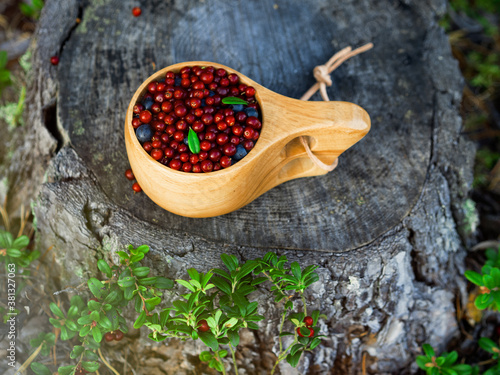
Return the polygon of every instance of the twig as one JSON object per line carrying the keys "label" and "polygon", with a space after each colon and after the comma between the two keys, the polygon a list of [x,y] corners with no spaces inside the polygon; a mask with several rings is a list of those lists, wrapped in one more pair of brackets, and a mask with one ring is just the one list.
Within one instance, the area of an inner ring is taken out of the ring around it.
{"label": "twig", "polygon": [[102,353],[99,347],[98,352],[100,357],[103,362],[114,374],[119,375],[120,375],[106,360],[102,354]]}
{"label": "twig", "polygon": [[367,352],[363,353],[362,362],[362,375],[366,375],[367,374],[366,369],[366,353]]}
{"label": "twig", "polygon": [[37,348],[33,353],[22,365],[16,372],[14,375],[19,375],[23,373],[33,361],[37,356],[41,350],[43,345],[45,344],[45,341],[43,341]]}

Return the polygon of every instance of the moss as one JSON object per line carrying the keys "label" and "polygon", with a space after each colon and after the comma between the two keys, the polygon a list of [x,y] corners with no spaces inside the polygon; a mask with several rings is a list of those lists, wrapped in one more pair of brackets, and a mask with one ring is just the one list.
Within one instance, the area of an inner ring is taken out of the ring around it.
{"label": "moss", "polygon": [[468,234],[472,234],[476,230],[479,223],[479,218],[474,201],[468,198],[463,205],[464,215],[464,219],[463,230]]}

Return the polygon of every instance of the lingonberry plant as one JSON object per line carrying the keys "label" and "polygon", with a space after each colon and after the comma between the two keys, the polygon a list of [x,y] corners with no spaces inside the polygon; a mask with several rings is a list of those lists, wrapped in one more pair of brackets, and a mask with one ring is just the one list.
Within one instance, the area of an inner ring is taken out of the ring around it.
{"label": "lingonberry plant", "polygon": [[[496,311],[500,310],[500,248],[496,250],[490,248],[485,251],[487,260],[479,273],[469,270],[465,271],[465,277],[474,284],[479,287],[479,295],[475,298],[474,305],[480,310],[490,309]],[[426,356],[418,356],[416,360],[419,367],[424,370],[430,375],[436,375],[440,374],[451,375],[474,375],[479,374],[479,365],[472,366],[467,364],[455,364],[458,358],[458,354],[454,351],[450,353],[443,353],[441,356],[437,357],[433,348],[428,344],[423,344],[423,350]],[[492,359],[482,364],[494,364],[486,370],[482,375],[491,375],[500,374],[500,345],[489,338],[485,337],[481,337],[478,341],[479,346],[484,350],[492,354]]]}
{"label": "lingonberry plant", "polygon": [[434,349],[428,344],[424,344],[422,348],[426,356],[419,356],[415,359],[418,365],[422,370],[425,370],[428,375],[436,375],[440,374],[447,375],[465,375],[476,374],[477,370],[466,364],[456,364],[458,357],[457,351],[453,351],[449,353],[444,353],[440,356],[436,357]]}
{"label": "lingonberry plant", "polygon": [[[152,312],[161,301],[161,289],[169,289],[173,287],[173,281],[162,277],[149,276],[150,269],[140,265],[141,261],[149,250],[148,246],[143,245],[136,248],[129,246],[128,252],[118,251],[120,261],[118,265],[109,265],[105,260],[99,260],[97,264],[98,268],[108,279],[101,281],[96,278],[90,278],[87,284],[90,291],[94,297],[90,299],[85,303],[80,296],[76,295],[71,298],[69,310],[65,313],[56,303],[50,303],[50,309],[56,318],[49,318],[50,323],[56,328],[60,330],[60,339],[64,341],[78,337],[79,345],[74,346],[70,354],[70,358],[75,360],[76,364],[59,367],[58,371],[60,375],[80,374],[96,371],[100,366],[99,362],[100,348],[103,338],[107,341],[116,340],[120,341],[128,330],[125,320],[122,315],[122,309],[132,301],[139,316],[134,326]],[[36,362],[31,364],[31,369],[37,374],[47,374],[49,370],[45,365]]]}
{"label": "lingonberry plant", "polygon": [[500,258],[497,251],[493,249],[488,249],[486,252],[487,260],[481,270],[481,274],[470,270],[465,271],[465,277],[475,285],[479,286],[480,294],[476,297],[475,302],[476,307],[481,310],[489,308],[498,311],[500,308]]}
{"label": "lingonberry plant", "polygon": [[[54,316],[49,322],[60,332],[61,341],[79,341],[69,355],[76,363],[58,368],[59,375],[75,375],[97,371],[100,366],[99,357],[109,368],[100,351],[101,341],[121,340],[128,330],[121,311],[132,301],[138,316],[133,325],[137,329],[145,325],[150,331],[148,338],[157,342],[170,338],[201,340],[210,350],[200,353],[200,359],[216,370],[225,374],[226,370],[222,360],[231,352],[235,373],[238,373],[235,352],[240,340],[241,328],[258,329],[257,322],[265,318],[258,314],[258,302],[250,300],[250,295],[260,283],[270,282],[275,302],[281,305],[282,310],[279,331],[279,351],[277,360],[271,373],[274,373],[279,363],[284,360],[296,367],[304,351],[312,350],[322,342],[318,327],[319,311],[315,311],[308,315],[304,292],[306,288],[320,279],[314,271],[318,266],[308,266],[302,269],[297,262],[292,262],[290,268],[286,268],[287,258],[273,253],[266,254],[262,259],[250,260],[241,264],[234,255],[221,254],[221,258],[227,269],[212,269],[206,273],[200,272],[193,268],[187,270],[189,280],[176,280],[178,284],[188,291],[162,309],[156,307],[163,302],[161,289],[171,289],[174,282],[163,277],[150,276],[150,269],[139,264],[150,248],[144,245],[137,248],[129,246],[128,252],[119,251],[120,263],[110,265],[102,259],[97,262],[98,268],[105,276],[104,280],[89,279],[87,285],[93,297],[86,302],[78,295],[72,297],[67,312],[55,303],[50,303],[50,309]],[[53,345],[52,337],[41,336],[31,343],[43,354],[48,351],[47,345]],[[50,371],[43,363],[33,362],[30,368],[38,375],[49,375]],[[294,303],[301,299],[302,311],[294,311]],[[285,348],[284,336],[292,336]],[[285,326],[289,327],[291,332],[284,331]]]}
{"label": "lingonberry plant", "polygon": [[[175,280],[190,292],[183,295],[181,299],[172,302],[172,306],[163,310],[159,315],[145,316],[143,321],[135,322],[138,327],[142,322],[153,331],[149,338],[160,341],[170,337],[182,339],[199,339],[212,350],[200,353],[200,359],[219,372],[227,373],[221,358],[228,356],[228,350],[221,348],[225,346],[231,351],[235,373],[238,373],[235,357],[235,350],[239,343],[239,332],[242,328],[259,329],[257,322],[265,318],[258,314],[258,302],[249,300],[249,295],[256,290],[255,286],[267,281],[271,281],[276,303],[283,302],[283,309],[279,331],[279,349],[278,358],[271,373],[275,372],[277,365],[284,359],[295,368],[305,351],[314,349],[322,341],[317,324],[319,311],[312,312],[312,316],[307,316],[304,294],[305,289],[320,278],[314,271],[318,266],[309,266],[302,270],[297,262],[292,263],[288,270],[284,266],[288,259],[284,256],[278,258],[276,254],[268,253],[262,259],[250,260],[241,265],[234,255],[221,254],[221,258],[227,270],[214,269],[205,274],[192,268],[188,270],[189,280]],[[292,313],[294,305],[292,300],[297,294],[302,300],[303,312]],[[294,326],[293,333],[283,331],[286,318]],[[293,336],[292,341],[285,349],[281,338],[288,335]]]}

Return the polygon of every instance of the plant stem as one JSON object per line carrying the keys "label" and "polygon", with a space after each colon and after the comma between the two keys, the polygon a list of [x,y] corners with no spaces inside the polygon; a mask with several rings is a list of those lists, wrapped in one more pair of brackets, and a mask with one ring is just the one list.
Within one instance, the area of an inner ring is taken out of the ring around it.
{"label": "plant stem", "polygon": [[283,329],[284,324],[286,315],[286,310],[284,310],[282,314],[282,317],[279,330],[279,353],[281,353],[283,349],[282,348],[282,336],[281,336]]}
{"label": "plant stem", "polygon": [[300,291],[300,296],[303,304],[303,308],[305,316],[307,316],[307,308],[306,301],[304,295],[302,291]]}
{"label": "plant stem", "polygon": [[215,353],[216,357],[220,363],[222,367],[222,374],[225,375],[226,375],[225,367],[220,356],[219,357],[219,353],[217,350]]}
{"label": "plant stem", "polygon": [[235,351],[232,346],[231,342],[229,342],[229,347],[231,352],[234,365],[235,373],[237,375],[238,375],[238,369],[235,356]]}

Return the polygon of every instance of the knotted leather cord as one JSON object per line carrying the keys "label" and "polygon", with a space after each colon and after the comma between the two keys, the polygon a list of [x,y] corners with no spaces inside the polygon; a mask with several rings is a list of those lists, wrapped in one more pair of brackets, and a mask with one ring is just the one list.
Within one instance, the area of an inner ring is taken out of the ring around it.
{"label": "knotted leather cord", "polygon": [[[321,96],[324,101],[330,101],[327,93],[326,86],[332,86],[332,82],[330,74],[332,72],[340,66],[346,60],[356,55],[367,51],[373,47],[373,43],[369,43],[354,50],[349,46],[336,53],[326,64],[322,65],[316,66],[313,71],[314,76],[317,81],[299,100],[309,100],[319,89]],[[325,164],[316,156],[312,152],[305,137],[301,135],[300,140],[305,149],[307,154],[316,166],[325,170],[331,171],[337,167],[338,163],[338,158],[330,165]]]}

